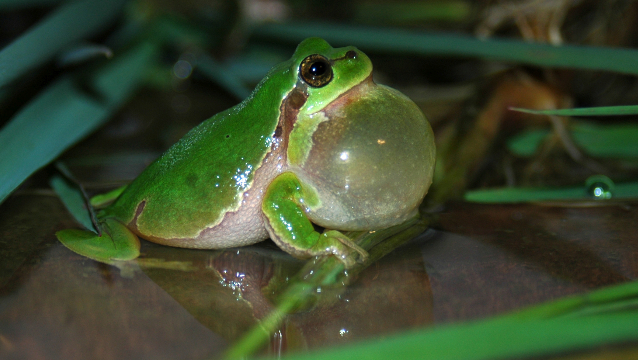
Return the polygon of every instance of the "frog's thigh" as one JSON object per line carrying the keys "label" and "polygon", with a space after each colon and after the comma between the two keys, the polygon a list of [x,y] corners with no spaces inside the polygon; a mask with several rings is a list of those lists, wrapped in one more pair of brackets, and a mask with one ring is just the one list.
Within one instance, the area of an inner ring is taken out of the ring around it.
{"label": "frog's thigh", "polygon": [[296,257],[305,258],[317,255],[335,255],[348,266],[353,264],[355,253],[360,254],[360,258],[365,258],[368,254],[344,235],[337,231],[331,230],[321,234],[315,231],[312,224],[303,211],[303,204],[311,205],[316,204],[317,200],[314,190],[308,185],[303,184],[294,173],[286,172],[277,176],[268,187],[262,204],[262,208],[266,227],[273,241],[281,248]]}

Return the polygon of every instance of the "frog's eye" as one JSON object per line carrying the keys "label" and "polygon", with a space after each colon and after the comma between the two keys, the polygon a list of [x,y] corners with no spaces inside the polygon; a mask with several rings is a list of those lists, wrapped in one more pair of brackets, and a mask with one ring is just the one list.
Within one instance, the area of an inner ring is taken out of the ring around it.
{"label": "frog's eye", "polygon": [[332,80],[333,76],[332,68],[330,62],[322,55],[315,54],[307,57],[300,64],[299,72],[302,80],[312,87],[322,87],[328,84]]}

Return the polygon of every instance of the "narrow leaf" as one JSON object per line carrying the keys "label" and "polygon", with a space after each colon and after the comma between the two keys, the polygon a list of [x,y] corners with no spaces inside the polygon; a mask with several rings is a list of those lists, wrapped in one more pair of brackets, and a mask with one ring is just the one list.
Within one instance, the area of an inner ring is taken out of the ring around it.
{"label": "narrow leaf", "polygon": [[542,115],[571,116],[600,116],[623,115],[634,115],[638,114],[638,105],[630,105],[626,106],[615,106],[601,107],[581,108],[565,109],[543,110],[536,110],[511,107],[510,110],[527,113]]}
{"label": "narrow leaf", "polygon": [[598,306],[602,304],[626,303],[637,297],[638,283],[634,282],[600,290],[580,296],[570,297],[536,307],[532,307],[528,311],[477,321],[440,326],[423,330],[410,332],[380,340],[376,339],[338,348],[304,354],[286,356],[282,359],[387,359],[391,358],[402,359],[473,360],[515,358],[528,358],[596,348],[602,346],[638,340],[638,312],[635,307],[620,307],[618,311],[610,311],[604,314],[573,313],[576,316],[557,316],[553,308],[563,309],[558,314],[570,313],[572,310]]}
{"label": "narrow leaf", "polygon": [[541,320],[518,322],[503,321],[496,319],[472,323],[439,327],[439,328],[410,333],[380,340],[376,339],[353,345],[305,354],[287,356],[281,358],[292,360],[330,359],[334,360],[343,359],[406,359],[473,360],[513,358],[525,358],[593,348],[610,344],[620,344],[624,342],[638,339],[638,311],[633,313],[581,318]]}
{"label": "narrow leaf", "polygon": [[91,229],[95,234],[97,231],[94,227],[81,192],[75,187],[62,177],[57,175],[51,179],[50,184],[51,186],[61,199],[65,206],[75,219],[87,229]]}
{"label": "narrow leaf", "polygon": [[6,47],[0,51],[0,88],[14,80],[34,67],[54,57],[59,51],[81,39],[88,37],[103,29],[115,19],[120,13],[125,0],[114,0],[108,1],[94,0],[68,2],[61,6],[57,10]]}
{"label": "narrow leaf", "polygon": [[0,0],[0,10],[8,10],[19,9],[37,6],[50,6],[58,3],[71,1],[69,0]]}
{"label": "narrow leaf", "polygon": [[[575,143],[579,146],[589,155],[597,157],[618,158],[638,158],[638,126],[634,123],[630,123],[603,125],[581,121],[572,121],[570,128]],[[507,140],[507,145],[510,151],[519,156],[532,156],[542,141],[549,134],[549,130],[544,130],[532,130],[526,131]]]}
{"label": "narrow leaf", "polygon": [[570,315],[577,315],[587,311],[591,312],[596,309],[612,304],[624,303],[627,301],[635,301],[638,297],[638,282],[634,281],[618,285],[604,288],[583,295],[571,296],[528,308],[508,315],[513,319],[539,319]]}
{"label": "narrow leaf", "polygon": [[312,23],[289,23],[285,24],[266,24],[255,29],[255,36],[278,39],[296,43],[307,37],[320,36],[335,46],[354,45],[364,50],[369,49],[388,52],[413,54],[426,56],[437,55],[470,57],[549,67],[603,70],[629,74],[638,74],[638,50],[603,47],[569,45],[559,46],[506,39],[478,39],[469,35],[429,33],[398,29]]}
{"label": "narrow leaf", "polygon": [[4,200],[13,190],[31,174],[54,159],[66,149],[100,125],[128,98],[143,79],[144,70],[154,57],[155,45],[144,44],[114,60],[94,76],[94,87],[102,97],[99,101],[82,92],[69,75],[52,84],[39,96],[20,111],[0,132],[0,203]]}
{"label": "narrow leaf", "polygon": [[[515,203],[541,201],[576,200],[595,200],[594,196],[588,192],[589,189],[584,184],[582,186],[559,188],[498,188],[469,191],[465,193],[464,197],[466,201],[486,203]],[[638,198],[638,182],[615,184],[611,199],[617,199]]]}

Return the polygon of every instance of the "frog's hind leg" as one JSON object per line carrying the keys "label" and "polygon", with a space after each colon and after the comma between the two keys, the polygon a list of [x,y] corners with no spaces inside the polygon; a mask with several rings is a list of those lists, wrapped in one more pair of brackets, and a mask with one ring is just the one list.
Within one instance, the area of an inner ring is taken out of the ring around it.
{"label": "frog's hind leg", "polygon": [[56,233],[56,237],[68,248],[74,252],[81,255],[106,264],[112,264],[116,261],[123,261],[132,260],[138,257],[140,253],[140,243],[138,237],[128,229],[125,225],[118,221],[113,219],[105,219],[100,221],[99,225],[102,234],[100,235],[88,230],[70,229],[63,230]]}

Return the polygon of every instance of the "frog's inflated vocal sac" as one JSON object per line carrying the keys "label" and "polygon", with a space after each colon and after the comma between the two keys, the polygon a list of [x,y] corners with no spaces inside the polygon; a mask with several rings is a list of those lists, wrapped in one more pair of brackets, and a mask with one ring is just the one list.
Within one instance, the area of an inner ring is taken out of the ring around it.
{"label": "frog's inflated vocal sac", "polygon": [[[299,258],[333,254],[348,266],[367,254],[339,231],[381,229],[401,223],[415,214],[431,183],[435,158],[435,146],[431,127],[418,107],[399,91],[373,83],[371,60],[355,47],[333,48],[321,38],[310,38],[299,44],[292,58],[274,67],[243,102],[204,121],[168,150],[122,191],[112,204],[97,213],[102,236],[83,230],[63,230],[56,235],[70,249],[90,258],[105,262],[135,258],[140,253],[138,236],[156,243],[185,248],[215,249],[248,245],[270,238],[283,250]],[[127,243],[134,249],[122,255],[111,249]],[[316,232],[313,223],[327,229],[322,233]]]}

